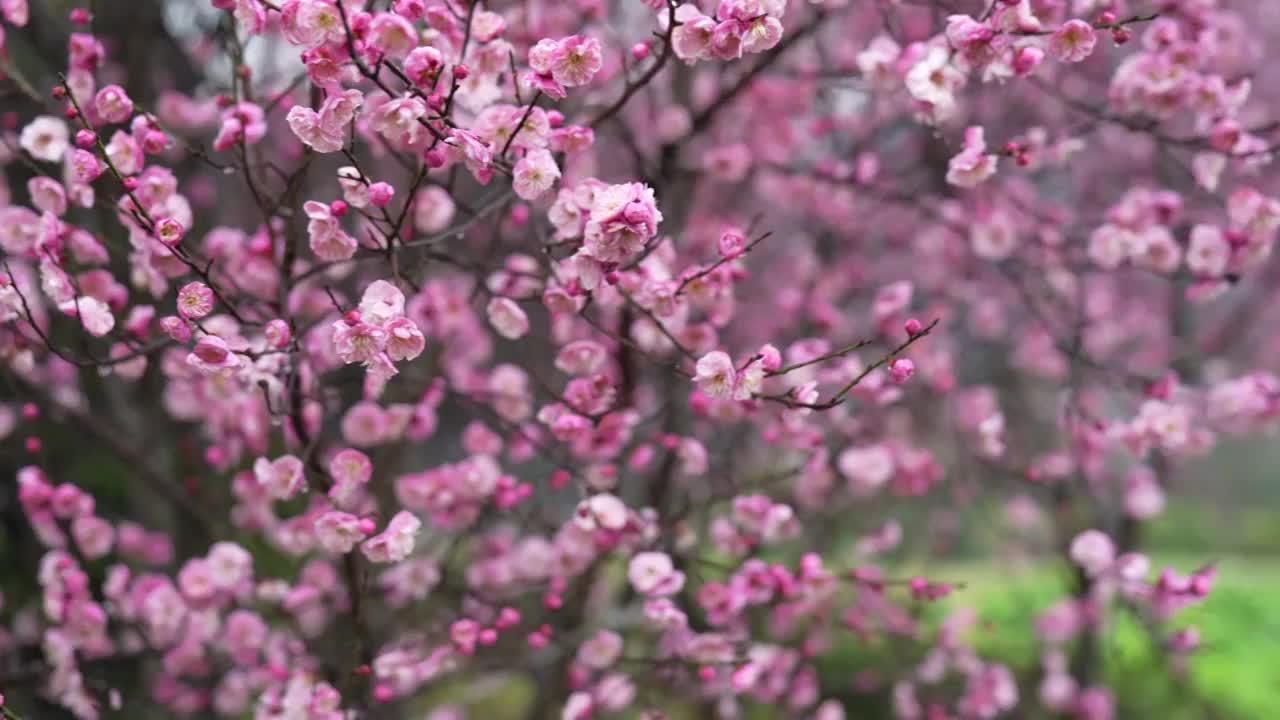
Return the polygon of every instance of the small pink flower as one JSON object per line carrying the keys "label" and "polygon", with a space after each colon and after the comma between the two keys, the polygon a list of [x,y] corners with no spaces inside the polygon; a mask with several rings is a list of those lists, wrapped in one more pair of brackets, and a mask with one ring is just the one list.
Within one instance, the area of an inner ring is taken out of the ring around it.
{"label": "small pink flower", "polygon": [[240,362],[238,356],[230,350],[226,342],[216,335],[204,335],[197,342],[192,353],[187,356],[187,363],[207,372],[212,372],[217,370],[237,367]]}
{"label": "small pink flower", "polygon": [[1011,65],[1015,73],[1019,76],[1025,76],[1030,74],[1043,60],[1045,56],[1044,50],[1035,46],[1025,46],[1015,49],[1012,53]]}
{"label": "small pink flower", "polygon": [[443,56],[439,50],[430,46],[421,46],[412,50],[405,60],[403,70],[408,77],[421,89],[430,90],[434,83],[444,62]]}
{"label": "small pink flower", "polygon": [[316,253],[316,258],[332,263],[339,260],[345,260],[356,254],[357,245],[356,238],[349,236],[333,213],[333,209],[321,202],[309,200],[301,204],[309,219],[307,223],[307,235],[310,240],[311,251]]}
{"label": "small pink flower", "polygon": [[[694,5],[681,5],[681,11],[688,7],[692,12],[685,11],[676,15],[683,22],[672,31],[673,50],[677,57],[689,64],[711,57],[712,38],[716,31],[717,24],[714,19],[701,14]],[[683,13],[687,17],[680,17]]]}
{"label": "small pink flower", "polygon": [[564,99],[567,95],[564,85],[557,81],[549,74],[540,74],[532,71],[520,73],[520,81],[523,86],[536,90],[554,100]]}
{"label": "small pink flower", "polygon": [[1115,558],[1115,546],[1109,537],[1097,530],[1087,530],[1076,536],[1071,543],[1069,553],[1071,560],[1081,567],[1090,576],[1097,576],[1111,567]]}
{"label": "small pink flower", "polygon": [[215,297],[211,289],[202,282],[194,281],[184,286],[179,290],[177,298],[177,309],[180,316],[187,319],[198,319],[207,316],[214,308]]}
{"label": "small pink flower", "polygon": [[253,469],[256,480],[272,497],[283,499],[291,498],[299,492],[305,483],[304,469],[301,460],[292,455],[284,455],[273,461],[269,461],[265,458],[258,458],[255,462]]}
{"label": "small pink flower", "polygon": [[110,523],[103,519],[92,515],[86,514],[76,517],[72,523],[71,530],[77,545],[86,558],[93,559],[104,557],[110,552],[115,536],[114,529]]}
{"label": "small pink flower", "polygon": [[890,379],[897,384],[903,384],[911,377],[914,372],[914,364],[909,358],[898,358],[890,363],[889,370]]}
{"label": "small pink flower", "polygon": [[623,638],[613,631],[601,630],[579,646],[577,657],[578,662],[587,667],[596,670],[605,669],[613,665],[620,655],[623,648]]}
{"label": "small pink flower", "polygon": [[573,35],[560,40],[549,58],[549,71],[554,79],[566,87],[574,87],[587,84],[602,67],[603,61],[601,46],[597,39],[577,35]]}
{"label": "small pink flower", "polygon": [[841,452],[837,459],[837,468],[847,480],[851,491],[858,496],[865,496],[873,493],[887,484],[894,474],[895,466],[893,455],[884,445],[852,446]]}
{"label": "small pink flower", "polygon": [[67,201],[66,192],[61,183],[49,177],[35,177],[28,181],[27,185],[32,205],[43,213],[49,213],[55,216],[62,216],[67,210]]}
{"label": "small pink flower", "polygon": [[1221,230],[1215,226],[1201,224],[1193,227],[1190,233],[1190,241],[1186,257],[1187,266],[1195,275],[1203,277],[1219,277],[1226,271],[1231,255],[1231,247]]}
{"label": "small pink flower", "polygon": [[115,319],[108,305],[94,297],[84,296],[79,296],[59,304],[59,309],[63,312],[78,318],[83,328],[95,337],[103,337],[114,328]]}
{"label": "small pink flower", "polygon": [[264,335],[269,345],[275,349],[282,349],[288,345],[292,338],[292,332],[287,322],[281,319],[277,318],[268,322],[264,329]]}
{"label": "small pink flower", "polygon": [[262,33],[266,25],[267,12],[265,6],[257,0],[234,0],[233,15],[243,30],[250,35],[256,35]]}
{"label": "small pink flower", "polygon": [[163,331],[176,342],[184,344],[190,340],[193,334],[193,331],[190,324],[178,317],[174,316],[167,316],[160,319],[160,326]]}
{"label": "small pink flower", "polygon": [[90,183],[99,177],[103,171],[103,167],[96,155],[86,150],[77,149],[73,151],[71,163],[79,180],[85,183]]}
{"label": "small pink flower", "polygon": [[567,344],[558,352],[555,362],[556,368],[569,375],[586,375],[596,372],[607,357],[604,347],[594,340],[577,340]]}
{"label": "small pink flower", "polygon": [[384,207],[388,205],[394,195],[394,188],[388,183],[379,181],[370,184],[368,188],[368,195],[370,203],[376,207]]}
{"label": "small pink flower", "polygon": [[177,245],[182,239],[185,234],[186,229],[180,221],[171,217],[161,218],[156,224],[155,229],[156,237],[164,244],[171,247]]}
{"label": "small pink flower", "polygon": [[746,242],[741,233],[730,230],[722,233],[719,238],[718,243],[718,249],[721,256],[726,259],[733,259],[742,255],[745,249]]}
{"label": "small pink flower", "polygon": [[731,358],[725,353],[721,351],[713,351],[703,356],[697,361],[693,381],[700,391],[713,398],[728,398],[733,396],[737,380],[737,375]]}
{"label": "small pink flower", "polygon": [[513,171],[513,188],[518,196],[525,200],[535,200],[551,189],[561,174],[560,170],[550,152],[544,149],[534,149],[525,154],[516,164]]}
{"label": "small pink flower", "polygon": [[526,314],[515,302],[508,298],[494,297],[487,305],[486,312],[491,326],[502,336],[510,340],[516,340],[524,336],[529,330],[529,322]]}
{"label": "small pink flower", "polygon": [[370,23],[366,36],[370,48],[390,58],[399,59],[406,57],[418,44],[418,34],[409,20],[395,13],[382,12],[375,15]]}
{"label": "small pink flower", "polygon": [[0,13],[7,22],[15,26],[20,28],[25,26],[29,19],[29,11],[28,0],[0,0]]}
{"label": "small pink flower", "polygon": [[305,144],[320,153],[329,153],[338,151],[345,145],[345,133],[356,112],[363,103],[363,96],[358,90],[348,90],[342,93],[331,95],[324,103],[319,112],[303,106],[295,106],[289,111],[286,120],[294,134]]}
{"label": "small pink flower", "polygon": [[583,233],[584,238],[583,253],[600,262],[621,262],[641,251],[647,241],[657,235],[657,227],[663,216],[657,208],[653,189],[639,182],[600,187],[591,196],[590,212]]}
{"label": "small pink flower", "polygon": [[415,543],[415,537],[421,526],[421,522],[414,514],[407,511],[400,511],[393,517],[384,531],[363,543],[361,550],[371,562],[380,563],[400,562],[412,553]]}
{"label": "small pink flower", "polygon": [[359,450],[348,448],[337,452],[328,464],[328,471],[334,482],[328,494],[331,500],[341,506],[346,506],[356,497],[359,490],[367,484],[372,474],[372,464],[367,455]]}
{"label": "small pink flower", "polygon": [[450,146],[461,151],[462,157],[468,168],[482,184],[488,180],[492,171],[490,167],[493,159],[493,149],[475,133],[467,130],[454,129],[451,134]]}
{"label": "small pink flower", "polygon": [[329,43],[341,43],[345,36],[345,28],[341,16],[334,4],[328,0],[291,0],[281,5],[281,23],[286,39],[292,43],[309,47],[313,47]]}
{"label": "small pink flower", "polygon": [[361,518],[345,512],[329,511],[320,516],[315,522],[314,529],[317,540],[323,549],[336,554],[346,554],[367,537],[368,526]]}
{"label": "small pink flower", "polygon": [[617,497],[608,493],[599,493],[584,500],[578,505],[575,511],[574,522],[581,528],[589,531],[599,529],[616,532],[625,528],[628,520],[628,511],[626,505]]}
{"label": "small pink flower", "polygon": [[683,588],[685,580],[684,574],[676,570],[669,554],[658,552],[641,552],[632,557],[628,569],[628,578],[633,588],[639,593],[648,597],[665,597],[675,594]]}
{"label": "small pink flower", "polygon": [[382,327],[362,321],[350,325],[344,318],[333,322],[333,341],[335,350],[344,363],[370,363],[386,349],[387,333]]}
{"label": "small pink flower", "polygon": [[386,351],[392,361],[411,360],[419,356],[425,348],[425,338],[419,328],[411,319],[401,316],[388,321],[384,327],[387,334]]}
{"label": "small pink flower", "polygon": [[419,121],[428,114],[428,108],[425,102],[416,96],[407,95],[386,102],[371,113],[369,125],[372,129],[391,141],[411,143],[424,131]]}
{"label": "small pink flower", "polygon": [[402,291],[393,284],[384,280],[377,280],[368,285],[362,295],[359,307],[360,318],[364,321],[380,325],[404,314],[405,308],[405,297]]}
{"label": "small pink flower", "polygon": [[39,116],[23,127],[19,139],[19,146],[35,159],[47,162],[60,162],[70,146],[70,135],[66,124],[62,119],[50,116]]}
{"label": "small pink flower", "polygon": [[562,720],[589,720],[592,716],[594,708],[594,702],[590,693],[579,691],[571,694],[566,703],[562,713]]}
{"label": "small pink flower", "polygon": [[771,344],[765,344],[759,351],[761,369],[766,372],[773,372],[782,367],[782,358],[779,350]]}
{"label": "small pink flower", "polygon": [[464,655],[470,655],[474,653],[479,638],[481,627],[476,621],[465,618],[453,622],[450,627],[450,638],[453,648],[458,652]]}
{"label": "small pink flower", "polygon": [[99,117],[107,123],[123,123],[132,115],[134,108],[133,102],[122,87],[113,84],[106,86],[99,90],[94,99],[94,107]]}
{"label": "small pink flower", "polygon": [[216,596],[217,590],[213,583],[208,562],[202,558],[191,558],[184,564],[178,575],[178,586],[183,598],[193,606],[198,607],[202,606]]}
{"label": "small pink flower", "polygon": [[1093,27],[1088,23],[1079,19],[1074,19],[1067,22],[1051,35],[1047,42],[1048,50],[1059,61],[1071,63],[1080,62],[1086,58],[1094,51],[1096,44],[1096,34]]}
{"label": "small pink flower", "polygon": [[967,188],[972,188],[986,181],[996,172],[997,160],[996,156],[986,153],[983,127],[971,126],[966,130],[964,150],[951,158],[946,179],[948,183]]}
{"label": "small pink flower", "polygon": [[228,541],[221,541],[213,544],[207,555],[210,573],[213,584],[221,590],[234,591],[253,577],[253,557],[245,548],[236,543]]}

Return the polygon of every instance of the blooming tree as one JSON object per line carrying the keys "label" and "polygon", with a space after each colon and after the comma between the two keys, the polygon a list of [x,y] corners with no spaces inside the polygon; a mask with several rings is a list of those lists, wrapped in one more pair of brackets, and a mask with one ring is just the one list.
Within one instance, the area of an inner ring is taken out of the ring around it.
{"label": "blooming tree", "polygon": [[[0,151],[0,359],[9,396],[0,424],[22,459],[4,485],[13,573],[5,587],[0,667],[5,717],[216,716],[279,720],[447,716],[441,686],[498,687],[522,677],[533,690],[516,713],[574,720],[689,710],[707,717],[864,718],[884,698],[897,718],[1115,717],[1115,690],[1102,685],[1100,635],[1115,614],[1138,616],[1177,667],[1198,642],[1177,612],[1210,592],[1214,567],[1154,569],[1141,550],[1142,522],[1160,513],[1186,458],[1273,422],[1280,408],[1269,313],[1280,265],[1270,256],[1280,214],[1270,162],[1280,98],[1264,81],[1267,4],[1225,0],[473,0],[174,0],[191,17],[167,36],[185,65],[125,62],[127,30],[94,14],[109,9],[2,0],[5,105]],[[973,650],[962,577],[932,577],[905,559],[946,550],[958,523],[994,499],[1005,510],[1001,541],[1074,567],[1075,582],[1027,628],[1044,650],[1040,667],[1010,668]],[[849,645],[897,648],[877,670],[852,677],[828,671],[832,651]],[[82,452],[115,459],[122,476],[79,462]]]}

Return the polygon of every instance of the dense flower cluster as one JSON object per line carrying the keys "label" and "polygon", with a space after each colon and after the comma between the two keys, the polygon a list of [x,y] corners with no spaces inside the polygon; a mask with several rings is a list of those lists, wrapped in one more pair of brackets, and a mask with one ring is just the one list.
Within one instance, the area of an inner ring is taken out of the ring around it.
{"label": "dense flower cluster", "polygon": [[[81,6],[64,21],[27,0],[0,0],[8,37],[64,33],[57,68],[2,64],[17,101],[0,128],[0,366],[18,401],[0,405],[0,436],[20,440],[23,460],[10,489],[22,586],[4,588],[0,689],[17,710],[38,697],[84,720],[134,713],[288,720],[349,720],[419,713],[451,678],[482,688],[525,672],[536,680],[529,718],[661,717],[682,708],[710,717],[861,718],[874,701],[902,719],[1033,717],[1042,710],[1085,720],[1118,718],[1116,689],[1104,686],[1098,637],[1112,614],[1132,613],[1179,662],[1200,644],[1178,611],[1210,594],[1216,569],[1152,571],[1137,529],[1162,513],[1186,459],[1210,453],[1219,437],[1272,429],[1280,418],[1280,384],[1271,341],[1280,194],[1271,164],[1280,88],[1268,85],[1260,45],[1280,40],[1256,14],[1215,0],[957,1],[950,17],[925,4],[840,0],[530,0],[213,0],[199,4],[201,28],[175,45],[194,67],[216,67],[200,83],[121,61],[120,39]],[[1071,566],[1075,581],[1022,632],[1043,645],[1040,667],[1015,669],[978,653],[962,578],[925,578],[908,558],[949,548],[965,519],[1000,535],[1002,547]],[[904,648],[893,663],[847,677],[827,662],[842,645]],[[92,449],[127,466],[126,489],[70,457]],[[1006,511],[998,529],[968,511],[995,502]],[[9,667],[32,668],[23,689],[5,684]],[[72,426],[76,449],[45,450]],[[433,720],[463,711],[431,706]]]}

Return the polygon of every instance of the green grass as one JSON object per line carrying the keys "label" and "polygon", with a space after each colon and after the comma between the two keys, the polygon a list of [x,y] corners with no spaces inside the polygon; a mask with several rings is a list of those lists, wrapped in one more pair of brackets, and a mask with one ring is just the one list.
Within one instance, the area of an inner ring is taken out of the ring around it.
{"label": "green grass", "polygon": [[[1280,597],[1280,560],[1258,561],[1243,557],[1223,558],[1214,590],[1202,604],[1183,610],[1168,627],[1199,626],[1203,647],[1193,653],[1185,674],[1170,673],[1164,653],[1154,647],[1146,630],[1124,612],[1113,612],[1102,642],[1104,682],[1118,694],[1118,718],[1159,718],[1163,720],[1251,720],[1274,716],[1275,699],[1280,696],[1280,615],[1272,610],[1271,599]],[[1016,717],[1026,720],[1050,717],[1037,714],[1034,681],[1043,649],[1030,630],[1036,613],[1062,596],[1070,581],[1064,572],[1044,565],[1022,568],[973,561],[930,566],[928,575],[966,584],[930,616],[939,617],[947,610],[966,607],[976,610],[979,621],[970,638],[984,658],[1005,662],[1022,678],[1023,699]],[[891,717],[885,692],[858,694],[848,690],[854,672],[873,669],[890,678],[900,676],[919,661],[914,643],[877,637],[863,644],[839,632],[840,641],[817,661],[824,688],[844,700],[850,716],[868,720]],[[527,677],[512,676],[481,687],[458,683],[438,687],[422,704],[423,709],[446,702],[462,704],[478,716],[500,720],[522,717],[534,693]],[[1155,568],[1171,565],[1184,573],[1204,563],[1201,556],[1169,555],[1155,557]],[[649,696],[648,700],[680,719],[698,717],[697,710]],[[763,720],[778,717],[777,708],[747,703],[745,718]]]}
{"label": "green grass", "polygon": [[[1124,613],[1115,613],[1103,637],[1103,661],[1108,683],[1117,691],[1125,717],[1205,718],[1204,703],[1213,708],[1215,718],[1257,718],[1271,716],[1280,693],[1280,615],[1274,611],[1274,598],[1280,598],[1280,561],[1232,557],[1221,560],[1214,590],[1203,603],[1186,609],[1174,617],[1171,628],[1194,624],[1201,632],[1202,647],[1193,653],[1184,678],[1168,673],[1164,658],[1153,646],[1148,632]],[[1060,597],[1068,582],[1062,574],[1044,568],[1021,571],[988,564],[963,564],[934,569],[935,576],[962,579],[968,584],[951,602],[976,609],[981,621],[973,640],[984,656],[999,658],[1022,672],[1034,667],[1040,650],[1028,629],[1036,613]],[[1184,572],[1201,565],[1201,558],[1167,556],[1155,558],[1157,568],[1170,565]]]}

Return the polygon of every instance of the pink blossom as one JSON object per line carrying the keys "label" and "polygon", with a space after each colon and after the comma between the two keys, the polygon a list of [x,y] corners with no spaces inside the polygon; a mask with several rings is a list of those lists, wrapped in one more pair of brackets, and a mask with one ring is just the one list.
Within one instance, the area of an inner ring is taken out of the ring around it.
{"label": "pink blossom", "polygon": [[904,383],[911,377],[914,372],[914,365],[910,359],[906,358],[897,358],[890,363],[889,368],[889,374],[892,381],[898,384]]}
{"label": "pink blossom", "polygon": [[208,553],[207,560],[212,583],[220,590],[229,591],[236,591],[253,577],[253,558],[249,551],[237,543],[226,541],[220,541],[213,544]]}
{"label": "pink blossom", "polygon": [[372,464],[367,455],[355,449],[347,448],[336,453],[330,461],[327,467],[334,484],[329,493],[329,497],[338,505],[347,505],[356,492],[368,482],[372,474]]}
{"label": "pink blossom", "polygon": [[425,338],[415,323],[407,317],[397,317],[388,321],[384,327],[387,336],[386,341],[386,352],[392,361],[412,360],[420,355],[425,348]]}
{"label": "pink blossom", "polygon": [[576,509],[574,519],[577,525],[586,530],[602,529],[609,531],[621,531],[627,523],[628,514],[626,506],[618,497],[608,493],[599,493],[588,498],[580,503]]}
{"label": "pink blossom", "polygon": [[683,588],[685,580],[684,574],[676,570],[669,555],[658,552],[642,552],[632,557],[628,571],[628,578],[633,588],[643,595],[650,597],[665,597],[677,593]]}
{"label": "pink blossom", "polygon": [[287,122],[298,139],[316,151],[322,153],[329,153],[339,151],[345,143],[344,135],[348,126],[363,103],[363,95],[357,90],[348,90],[329,97],[323,104],[319,112],[302,106],[293,106],[287,116]]}
{"label": "pink blossom", "polygon": [[594,259],[604,262],[616,262],[621,261],[640,251],[645,242],[656,235],[658,223],[662,221],[662,214],[657,210],[653,189],[639,183],[605,186],[594,193],[584,233],[584,251]]}
{"label": "pink blossom", "polygon": [[386,350],[388,335],[385,329],[378,325],[361,321],[349,324],[344,318],[333,322],[333,346],[339,358],[345,363],[371,363]]}
{"label": "pink blossom", "polygon": [[394,194],[394,189],[389,183],[383,182],[373,182],[368,189],[369,199],[370,203],[376,207],[386,207],[390,202]]}
{"label": "pink blossom", "polygon": [[713,398],[728,398],[733,396],[737,381],[737,374],[731,359],[726,353],[719,351],[714,351],[701,357],[696,364],[694,382],[702,392]]}
{"label": "pink blossom", "polygon": [[186,229],[183,223],[177,219],[172,217],[166,217],[159,220],[155,226],[155,233],[157,238],[166,245],[171,246],[177,245],[182,240],[186,233]]}
{"label": "pink blossom", "polygon": [[288,0],[281,5],[281,21],[285,36],[291,43],[312,47],[327,43],[338,43],[343,41],[345,33],[342,18],[333,4],[324,0]]}
{"label": "pink blossom", "polygon": [[28,181],[27,186],[32,205],[43,213],[50,213],[56,216],[62,216],[67,211],[67,202],[66,193],[62,185],[51,178],[45,177],[35,177]]}
{"label": "pink blossom", "polygon": [[508,298],[495,297],[488,303],[486,311],[490,325],[502,336],[510,340],[515,340],[524,336],[529,331],[529,322],[525,313],[515,302]]}
{"label": "pink blossom", "polygon": [[306,482],[302,462],[294,455],[285,455],[270,461],[265,458],[259,458],[255,461],[253,469],[256,480],[272,497],[283,499],[291,498],[301,490]]}
{"label": "pink blossom", "polygon": [[359,517],[343,512],[331,511],[323,514],[315,521],[315,532],[320,545],[329,552],[337,554],[344,554],[350,552],[356,545],[365,540],[368,530],[365,524]]}
{"label": "pink blossom", "polygon": [[1092,25],[1082,20],[1074,19],[1065,23],[1048,38],[1047,47],[1050,53],[1059,61],[1073,63],[1082,61],[1092,53],[1096,45],[1096,35]]}
{"label": "pink blossom", "polygon": [[996,156],[986,153],[983,127],[973,126],[966,130],[964,149],[950,160],[946,178],[948,183],[962,187],[971,188],[981,184],[995,174],[997,161]]}
{"label": "pink blossom", "polygon": [[950,54],[943,48],[935,46],[930,48],[919,61],[910,68],[905,79],[907,89],[911,95],[931,108],[931,117],[935,120],[944,120],[952,114],[956,103],[955,94],[965,83],[965,76],[951,64]]}
{"label": "pink blossom", "polygon": [[50,116],[38,116],[23,127],[19,139],[19,143],[22,149],[34,158],[46,162],[57,162],[62,159],[70,144],[69,130],[63,120]]}
{"label": "pink blossom", "polygon": [[211,289],[202,282],[196,281],[187,284],[179,290],[177,300],[177,311],[180,316],[187,319],[198,319],[207,316],[214,308],[215,297]]}
{"label": "pink blossom", "polygon": [[577,658],[578,662],[587,667],[597,670],[605,669],[613,665],[621,654],[623,646],[623,640],[621,636],[611,631],[601,630],[581,644],[578,649]]}
{"label": "pink blossom", "polygon": [[71,529],[72,534],[80,551],[86,558],[93,559],[104,557],[110,552],[115,536],[114,529],[110,523],[98,517],[90,515],[82,515],[73,520]]}
{"label": "pink blossom", "polygon": [[95,298],[83,296],[67,300],[59,304],[59,309],[66,314],[77,317],[82,327],[95,337],[103,337],[115,327],[115,319],[107,304]]}
{"label": "pink blossom", "polygon": [[601,68],[603,63],[601,44],[594,38],[574,35],[559,40],[548,58],[548,69],[555,81],[567,87],[575,87],[587,84]]}
{"label": "pink blossom", "polygon": [[0,13],[7,22],[16,27],[21,28],[25,26],[29,19],[29,11],[28,0],[0,0]]}
{"label": "pink blossom", "polygon": [[418,35],[410,21],[398,14],[385,12],[374,14],[366,35],[367,41],[372,49],[390,58],[397,59],[404,59],[418,44]]}
{"label": "pink blossom", "polygon": [[384,324],[393,319],[403,315],[405,308],[405,297],[402,291],[393,284],[384,280],[376,280],[368,285],[363,292],[359,306],[359,312],[362,320],[380,325]]}
{"label": "pink blossom", "polygon": [[1200,224],[1191,229],[1189,246],[1186,257],[1188,268],[1199,276],[1210,277],[1218,277],[1226,271],[1231,254],[1230,246],[1220,229],[1213,226]]}
{"label": "pink blossom", "polygon": [[406,57],[404,63],[404,71],[419,88],[430,89],[444,64],[443,54],[437,48],[430,46],[420,46],[413,49]]}
{"label": "pink blossom", "polygon": [[76,149],[72,154],[72,164],[76,173],[77,179],[86,183],[90,183],[99,177],[103,171],[103,167],[97,157],[89,151]]}
{"label": "pink blossom", "polygon": [[123,123],[132,115],[134,107],[133,102],[122,88],[117,85],[109,85],[100,89],[94,99],[94,107],[99,116],[107,123]]}
{"label": "pink blossom", "polygon": [[361,550],[372,563],[397,563],[407,558],[414,548],[414,538],[421,526],[420,520],[410,512],[400,511],[393,517],[384,531],[361,544]]}
{"label": "pink blossom", "polygon": [[557,368],[570,375],[586,375],[597,371],[606,358],[605,349],[598,343],[591,340],[579,340],[570,343],[561,348],[557,355],[555,363]]}
{"label": "pink blossom", "polygon": [[390,140],[398,142],[415,142],[420,133],[426,132],[418,122],[429,113],[425,102],[415,96],[405,96],[387,102],[376,109],[370,119],[370,127]]}
{"label": "pink blossom", "polygon": [[311,251],[315,253],[317,257],[330,263],[340,260],[345,260],[356,254],[356,238],[349,236],[328,206],[323,203],[309,200],[302,205],[308,217],[307,228],[307,235],[310,240]]}
{"label": "pink blossom", "polygon": [[543,149],[536,149],[530,151],[516,163],[514,170],[513,188],[518,196],[526,200],[535,200],[551,189],[561,173],[550,152]]}
{"label": "pink blossom", "polygon": [[592,716],[594,704],[590,693],[581,692],[575,692],[570,695],[561,715],[562,720],[589,720]]}
{"label": "pink blossom", "polygon": [[1076,536],[1071,543],[1070,550],[1071,559],[1091,576],[1096,576],[1111,567],[1115,557],[1115,548],[1109,537],[1097,530],[1087,530]]}
{"label": "pink blossom", "polygon": [[682,23],[673,30],[672,37],[673,49],[677,57],[690,64],[699,60],[711,58],[711,42],[716,29],[716,20],[703,15],[693,4],[682,5],[676,17]]}

